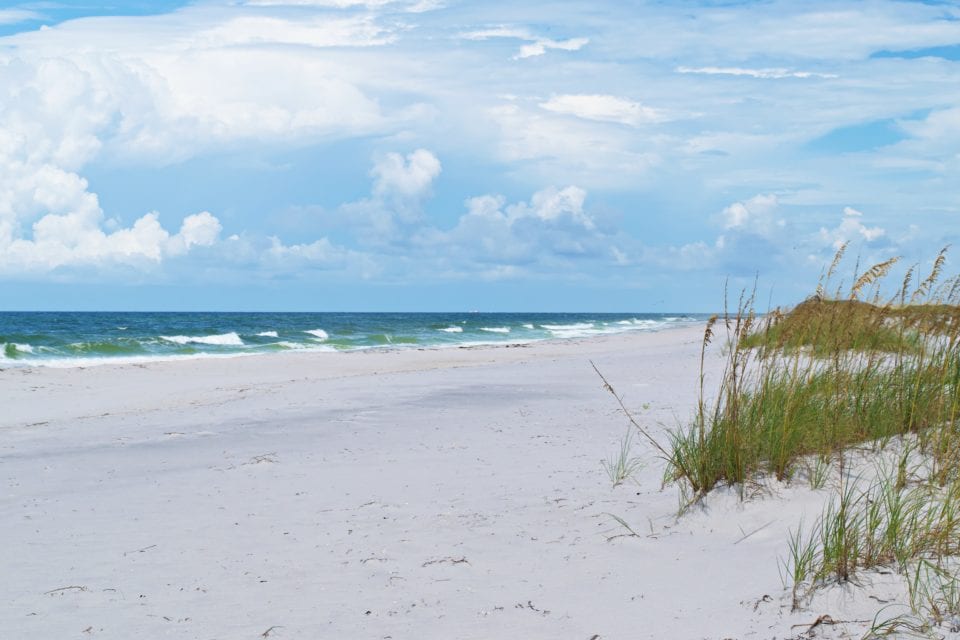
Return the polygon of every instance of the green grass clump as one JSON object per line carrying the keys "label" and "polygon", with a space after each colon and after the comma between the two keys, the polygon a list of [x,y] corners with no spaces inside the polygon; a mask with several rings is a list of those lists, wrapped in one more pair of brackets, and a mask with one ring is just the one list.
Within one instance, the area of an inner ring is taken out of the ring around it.
{"label": "green grass clump", "polygon": [[[939,282],[946,250],[939,253],[928,276],[913,287],[914,267],[908,270],[896,294],[882,299],[883,284],[897,259],[886,260],[855,276],[851,288],[828,295],[824,292],[844,254],[841,248],[813,295],[790,311],[756,315],[751,294],[742,296],[735,313],[712,318],[706,326],[701,353],[700,400],[691,424],[672,433],[669,446],[660,449],[667,459],[666,480],[678,482],[689,501],[697,500],[720,484],[743,488],[768,474],[784,481],[804,474],[814,488],[825,486],[835,464],[839,471],[836,495],[810,529],[798,528],[789,539],[785,579],[793,585],[794,608],[824,584],[852,581],[858,572],[883,567],[903,577],[908,591],[910,614],[875,623],[868,636],[905,631],[928,633],[942,624],[960,621],[960,375],[960,278]],[[866,488],[846,467],[853,451],[887,455],[889,443],[909,443],[894,465],[883,468]],[[724,328],[729,351],[715,400],[706,400],[704,367],[707,347]]]}
{"label": "green grass clump", "polygon": [[[902,463],[898,467],[884,469],[866,487],[848,475],[842,475],[838,493],[811,528],[805,534],[802,525],[793,532],[788,542],[789,553],[785,563],[786,575],[792,587],[794,609],[798,609],[815,590],[829,584],[852,581],[858,571],[883,568],[903,577],[908,595],[913,629],[928,631],[960,614],[960,580],[956,572],[956,558],[960,553],[960,481],[956,477],[944,486],[929,482],[929,478],[923,477],[908,481]],[[899,622],[906,623],[908,618],[901,616]],[[907,460],[909,451],[901,460]]]}
{"label": "green grass clump", "polygon": [[[954,436],[960,415],[960,322],[956,322],[958,289],[955,279],[935,289],[945,257],[941,251],[929,276],[911,293],[911,268],[894,298],[880,303],[880,285],[896,260],[879,263],[857,278],[847,294],[825,298],[823,280],[816,295],[787,314],[774,313],[760,319],[754,311],[752,296],[742,296],[735,313],[708,321],[701,354],[701,398],[692,424],[672,433],[666,479],[682,483],[696,499],[720,484],[743,486],[756,476],[769,473],[782,480],[792,477],[806,457],[835,458],[851,447],[867,443],[880,448],[893,437],[919,432],[924,447],[933,454],[941,481],[945,483],[960,450],[960,438]],[[705,398],[703,367],[706,349],[720,328],[726,329],[729,353],[716,400],[710,404]],[[828,283],[843,254],[839,251],[825,278]],[[934,434],[930,427],[951,426]],[[869,303],[859,300],[862,295],[873,300]]]}
{"label": "green grass clump", "polygon": [[632,455],[633,435],[632,430],[628,430],[620,442],[619,452],[600,462],[606,472],[611,483],[614,488],[622,484],[643,466],[640,459]]}
{"label": "green grass clump", "polygon": [[[882,299],[883,283],[897,260],[886,260],[855,276],[849,289],[824,293],[845,251],[842,247],[812,296],[789,311],[756,315],[753,295],[742,294],[735,313],[709,319],[701,346],[699,403],[691,423],[671,433],[669,444],[658,442],[642,427],[599,371],[605,387],[614,395],[632,425],[668,462],[664,480],[681,485],[681,511],[721,484],[743,488],[769,474],[782,481],[804,475],[814,489],[835,485],[837,493],[811,528],[797,527],[788,541],[785,582],[792,584],[794,609],[817,589],[832,583],[853,581],[857,572],[885,567],[905,578],[911,613],[882,621],[879,612],[865,638],[904,632],[926,636],[945,622],[960,629],[960,306],[960,277],[940,281],[946,249],[939,253],[927,278],[912,287],[915,268],[909,268],[895,295]],[[875,453],[889,461],[890,443],[907,446],[866,485],[847,468],[854,453]],[[715,398],[708,400],[705,368],[707,348],[725,329],[727,357]],[[632,470],[629,437],[604,465],[614,485],[624,480]],[[837,468],[839,482],[829,480]]]}
{"label": "green grass clump", "polygon": [[763,348],[779,350],[809,349],[819,356],[828,355],[838,349],[908,353],[919,351],[924,335],[950,334],[960,323],[960,306],[944,304],[877,304],[854,299],[828,299],[817,296],[812,296],[787,312],[776,310],[766,319],[762,329],[744,336],[741,343],[744,348]]}
{"label": "green grass clump", "polygon": [[744,336],[740,346],[747,348],[759,348],[791,350],[808,347],[818,356],[828,355],[836,349],[845,349],[858,351],[913,352],[919,348],[918,332],[912,325],[903,323],[903,316],[897,315],[894,309],[857,300],[834,300],[811,297],[784,314],[775,310],[762,330]]}

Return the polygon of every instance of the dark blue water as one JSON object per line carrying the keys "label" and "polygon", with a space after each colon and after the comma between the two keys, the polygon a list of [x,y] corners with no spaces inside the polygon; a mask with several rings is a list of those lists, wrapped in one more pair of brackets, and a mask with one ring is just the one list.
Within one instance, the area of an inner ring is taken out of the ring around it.
{"label": "dark blue water", "polygon": [[344,351],[375,348],[430,348],[580,338],[629,331],[652,331],[705,320],[707,316],[696,314],[482,313],[329,313],[59,312],[0,312],[0,367],[39,365],[77,366],[105,361],[143,361],[159,359],[224,356],[298,350]]}

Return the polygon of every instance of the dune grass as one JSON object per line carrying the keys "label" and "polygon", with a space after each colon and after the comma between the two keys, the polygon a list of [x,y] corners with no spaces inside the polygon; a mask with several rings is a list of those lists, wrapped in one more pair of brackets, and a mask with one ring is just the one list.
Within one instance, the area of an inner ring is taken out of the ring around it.
{"label": "dune grass", "polygon": [[629,428],[620,441],[619,452],[600,462],[606,472],[611,483],[614,488],[622,484],[643,466],[641,460],[632,454],[633,438],[633,431]]}
{"label": "dune grass", "polygon": [[[908,596],[910,613],[888,620],[887,629],[908,628],[923,635],[946,623],[952,627],[960,617],[960,576],[957,571],[960,552],[960,481],[955,477],[943,486],[931,482],[923,467],[928,458],[908,449],[896,465],[886,465],[868,482],[842,471],[838,492],[808,530],[802,524],[789,536],[787,557],[784,563],[785,581],[792,587],[793,609],[800,608],[816,590],[830,584],[854,581],[857,572],[881,568],[902,577]],[[906,472],[906,461],[911,458],[921,461]]]}
{"label": "dune grass", "polygon": [[[844,253],[840,250],[813,297],[789,311],[775,311],[760,318],[755,311],[753,295],[742,295],[735,313],[710,319],[705,332],[701,360],[701,394],[693,423],[671,433],[666,480],[681,483],[696,500],[721,483],[743,487],[754,478],[768,473],[783,481],[792,477],[810,456],[833,460],[855,445],[882,448],[891,438],[918,433],[925,452],[934,455],[936,476],[942,485],[950,478],[960,445],[957,429],[960,412],[960,330],[957,279],[937,287],[946,253],[940,252],[929,275],[913,291],[910,286],[914,269],[909,270],[896,295],[882,302],[881,285],[896,261],[890,259],[863,272],[844,295],[839,290],[830,298],[823,293]],[[716,399],[711,402],[705,396],[703,367],[706,348],[725,329],[729,352]]]}
{"label": "dune grass", "polygon": [[742,348],[758,348],[791,350],[810,347],[817,356],[827,356],[838,347],[858,351],[913,352],[919,347],[919,336],[909,323],[900,323],[905,317],[896,315],[892,309],[857,300],[832,300],[812,296],[785,314],[775,311],[763,331],[754,332],[743,337],[741,344]]}
{"label": "dune grass", "polygon": [[[782,570],[796,609],[824,585],[855,581],[859,572],[878,568],[902,577],[908,596],[909,613],[884,618],[886,608],[879,610],[865,638],[901,636],[937,637],[938,629],[960,630],[960,278],[941,279],[947,249],[940,251],[928,275],[914,286],[915,267],[909,268],[895,292],[884,298],[889,275],[898,259],[883,261],[854,276],[848,289],[839,286],[827,294],[846,247],[841,248],[813,294],[794,308],[757,315],[752,294],[742,293],[734,312],[711,318],[706,325],[700,356],[699,400],[692,422],[671,432],[669,442],[659,442],[638,422],[598,369],[598,374],[636,430],[667,462],[664,481],[681,486],[681,512],[721,485],[743,489],[770,476],[782,481],[804,479],[816,490],[831,486],[836,493],[810,527],[801,525],[791,533]],[[718,384],[707,384],[706,361],[709,346],[724,337],[727,358]],[[604,464],[614,486],[630,475],[630,440],[625,439],[618,454]],[[865,462],[872,459],[878,464],[873,473],[862,477]]]}
{"label": "dune grass", "polygon": [[[803,477],[817,490],[831,482],[837,492],[811,527],[799,526],[789,538],[784,580],[792,586],[794,608],[800,606],[814,591],[830,583],[853,581],[858,572],[882,567],[903,577],[908,592],[910,613],[876,622],[867,637],[906,632],[926,634],[945,623],[960,625],[960,358],[960,278],[940,280],[947,250],[940,251],[928,276],[913,287],[915,268],[910,268],[892,296],[882,298],[895,258],[878,264],[853,278],[851,287],[826,294],[846,247],[840,249],[812,296],[795,307],[758,316],[752,295],[742,294],[735,312],[712,318],[707,324],[701,350],[699,403],[692,423],[673,432],[668,447],[658,447],[668,462],[664,480],[679,484],[690,505],[721,484],[743,488],[770,475],[784,481]],[[704,363],[708,346],[725,332],[727,356],[716,397],[707,398]],[[852,476],[852,461],[870,459],[886,461],[869,479]]]}

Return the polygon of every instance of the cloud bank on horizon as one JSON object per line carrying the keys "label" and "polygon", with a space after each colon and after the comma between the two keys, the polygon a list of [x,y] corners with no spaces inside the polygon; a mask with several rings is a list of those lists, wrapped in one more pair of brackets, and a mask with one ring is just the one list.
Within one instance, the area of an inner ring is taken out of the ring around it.
{"label": "cloud bank on horizon", "polygon": [[929,260],[960,231],[960,7],[925,2],[567,3],[436,0],[203,0],[162,3],[157,12],[69,10],[26,3],[0,11],[0,293],[33,290],[39,307],[56,306],[56,287],[85,282],[122,291],[131,284],[167,287],[163,308],[183,304],[177,288],[235,290],[234,309],[263,306],[246,296],[251,284],[322,292],[335,285],[354,294],[320,303],[347,308],[378,287],[408,288],[407,308],[437,309],[437,289],[474,290],[477,308],[503,308],[496,287],[533,291],[567,309],[587,290],[590,308],[709,310],[724,279],[775,285],[775,303],[803,296],[837,247],[847,241],[869,261],[903,254],[908,262]]}

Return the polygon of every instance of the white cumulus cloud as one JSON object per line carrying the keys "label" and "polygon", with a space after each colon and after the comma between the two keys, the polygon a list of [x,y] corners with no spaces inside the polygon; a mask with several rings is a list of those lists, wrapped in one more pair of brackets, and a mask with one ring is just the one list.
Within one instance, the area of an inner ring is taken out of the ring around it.
{"label": "white cumulus cloud", "polygon": [[173,255],[180,255],[189,251],[192,246],[211,246],[216,242],[222,230],[222,226],[217,218],[207,211],[203,211],[186,217],[183,221],[179,232],[168,240],[166,250]]}
{"label": "white cumulus cloud", "polygon": [[433,153],[424,149],[418,149],[404,157],[398,153],[388,153],[378,160],[370,172],[374,178],[374,194],[381,196],[400,196],[404,198],[420,198],[427,194],[433,181],[441,172],[441,163]]}
{"label": "white cumulus cloud", "polygon": [[501,195],[489,194],[468,198],[465,203],[467,211],[457,221],[455,226],[447,230],[430,227],[421,229],[411,240],[412,246],[431,260],[440,262],[453,273],[481,273],[487,278],[496,279],[515,276],[537,269],[571,269],[575,261],[585,260],[606,263],[616,261],[616,253],[612,251],[614,238],[601,228],[585,206],[587,192],[579,187],[571,185],[562,188],[548,187],[534,193],[528,201],[510,203]]}
{"label": "white cumulus cloud", "polygon": [[521,203],[509,209],[509,216],[514,220],[528,216],[532,216],[544,221],[555,221],[567,218],[586,229],[593,229],[595,225],[592,219],[584,210],[584,203],[587,195],[584,190],[576,186],[569,186],[563,189],[549,187],[534,194],[529,205]]}
{"label": "white cumulus cloud", "polygon": [[101,227],[97,218],[75,212],[61,215],[50,214],[41,218],[32,226],[32,237],[15,237],[9,225],[0,224],[0,273],[13,274],[32,272],[46,273],[62,267],[110,267],[119,264],[142,267],[160,263],[166,256],[181,255],[194,246],[207,246],[215,243],[221,226],[216,218],[205,212],[186,218],[179,234],[172,235],[161,226],[156,213],[148,213],[136,220],[132,226],[108,233]]}
{"label": "white cumulus cloud", "polygon": [[[22,154],[42,155],[67,170],[77,170],[99,155],[157,163],[177,162],[233,143],[279,143],[302,145],[357,135],[387,132],[419,116],[416,104],[396,104],[389,114],[359,86],[378,68],[349,59],[350,54],[393,42],[400,28],[370,15],[307,15],[296,18],[240,12],[224,7],[188,7],[168,15],[120,18],[90,18],[62,23],[52,28],[5,37],[0,55],[0,142],[12,142]],[[92,48],[91,42],[107,43]]]}
{"label": "white cumulus cloud", "polygon": [[819,233],[821,241],[836,250],[847,242],[860,241],[868,243],[876,242],[886,236],[886,229],[879,227],[868,227],[862,221],[863,213],[851,207],[844,207],[843,216],[837,227],[830,229],[821,227]]}
{"label": "white cumulus cloud", "polygon": [[[0,271],[5,274],[40,273],[75,266],[103,268],[118,264],[147,268],[217,243],[223,226],[207,210],[184,218],[178,232],[165,230],[157,213],[146,213],[126,227],[107,217],[81,172],[94,160],[164,163],[186,159],[226,145],[277,143],[298,145],[352,135],[387,131],[393,127],[377,103],[357,87],[363,69],[342,63],[345,52],[391,43],[397,26],[382,26],[370,15],[302,16],[296,20],[216,6],[190,7],[165,15],[68,21],[47,29],[4,37],[0,51]],[[383,171],[383,188],[408,199],[407,191],[423,188],[423,175],[440,171],[421,152],[398,172]],[[337,58],[309,52],[337,47]]]}
{"label": "white cumulus cloud", "polygon": [[97,195],[90,191],[87,179],[49,163],[6,157],[0,151],[0,273],[7,275],[26,273],[44,273],[64,267],[82,266],[99,268],[119,264],[146,267],[160,262],[166,257],[186,254],[192,247],[212,245],[222,230],[219,221],[208,211],[185,217],[179,232],[172,235],[161,226],[156,213],[147,213],[136,220],[130,227],[122,228],[113,220],[106,220]]}
{"label": "white cumulus cloud", "polygon": [[431,194],[433,181],[441,174],[442,166],[438,158],[429,150],[419,148],[405,156],[394,152],[385,154],[376,159],[370,173],[374,183],[370,197],[341,205],[331,216],[359,232],[359,239],[368,244],[384,245],[400,238],[402,228],[420,222],[423,217],[423,203]]}
{"label": "white cumulus cloud", "polygon": [[759,194],[749,199],[736,202],[726,207],[721,214],[724,228],[728,230],[736,230],[753,233],[762,236],[769,236],[785,226],[785,220],[776,217],[778,210],[779,202],[777,196],[769,194]]}

